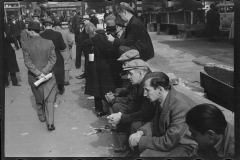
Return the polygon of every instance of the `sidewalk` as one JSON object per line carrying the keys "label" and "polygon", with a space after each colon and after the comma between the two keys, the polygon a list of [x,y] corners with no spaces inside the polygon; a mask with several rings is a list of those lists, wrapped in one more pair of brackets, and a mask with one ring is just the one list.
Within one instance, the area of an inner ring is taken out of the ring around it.
{"label": "sidewalk", "polygon": [[[91,127],[99,127],[104,126],[108,123],[106,117],[98,118],[95,114],[93,100],[86,100],[87,96],[81,88],[84,84],[84,80],[79,80],[74,77],[81,74],[81,69],[75,69],[74,62],[70,74],[70,85],[66,87],[66,92],[62,95],[58,95],[55,107],[55,124],[56,130],[51,132],[47,131],[46,124],[39,121],[35,110],[35,100],[27,80],[27,70],[24,64],[23,59],[22,50],[16,51],[17,60],[19,65],[20,71],[17,75],[19,82],[22,86],[18,87],[12,86],[10,82],[10,87],[5,89],[5,97],[6,101],[5,106],[5,156],[18,157],[118,157],[121,155],[114,152],[114,147],[120,145],[115,140],[111,131],[107,131],[89,136],[84,135],[92,132]],[[189,48],[182,51],[180,47],[172,42],[180,42],[190,44],[200,43],[205,44],[204,40],[185,41],[177,40],[172,40],[170,36],[160,36],[155,33],[149,33],[152,38],[155,51],[155,57],[148,61],[150,66],[155,69],[168,73],[172,73],[183,80],[181,85],[176,86],[176,89],[189,96],[199,103],[213,103],[199,95],[192,92],[193,89],[187,86],[188,83],[194,84],[199,82],[199,72],[203,70],[203,66],[195,64],[193,60],[197,58],[201,58],[200,54],[196,54],[186,52],[187,50],[193,52],[194,48]],[[234,122],[234,114],[225,109],[217,105],[223,112],[230,124]],[[75,44],[73,47],[73,59],[75,59]],[[218,52],[215,49],[212,53]],[[208,55],[204,56],[211,56],[214,54]]]}

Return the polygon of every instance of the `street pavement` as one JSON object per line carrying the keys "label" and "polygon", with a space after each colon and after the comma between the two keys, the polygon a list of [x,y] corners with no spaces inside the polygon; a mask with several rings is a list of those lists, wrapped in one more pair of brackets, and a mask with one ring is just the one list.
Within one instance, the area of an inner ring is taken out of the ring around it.
{"label": "street pavement", "polygon": [[[17,60],[19,65],[20,71],[17,75],[19,82],[22,86],[18,87],[10,85],[5,91],[5,156],[8,157],[117,157],[122,155],[113,152],[114,148],[119,144],[111,131],[107,130],[105,132],[89,135],[92,131],[92,127],[97,128],[107,125],[107,121],[106,117],[98,118],[95,114],[93,100],[87,100],[88,95],[84,95],[84,80],[79,80],[74,77],[82,73],[81,69],[76,69],[73,62],[72,68],[70,74],[70,85],[65,87],[67,91],[62,95],[58,95],[55,105],[55,131],[48,131],[45,123],[39,122],[36,112],[34,96],[32,94],[27,78],[27,70],[24,64],[22,50],[16,51]],[[211,62],[233,66],[233,45],[225,42],[208,43],[206,39],[197,39],[183,40],[175,39],[170,35],[156,35],[156,32],[150,32],[154,47],[155,53],[155,57],[147,62],[152,69],[159,70],[168,73],[173,73],[182,82],[176,88],[186,93],[201,102],[211,102],[196,94],[201,92],[199,85],[199,72],[203,70],[203,64]],[[221,108],[229,121],[233,124],[233,114],[225,109]],[[74,44],[72,55],[74,61],[75,57],[75,45]],[[71,33],[72,39],[74,37]]]}

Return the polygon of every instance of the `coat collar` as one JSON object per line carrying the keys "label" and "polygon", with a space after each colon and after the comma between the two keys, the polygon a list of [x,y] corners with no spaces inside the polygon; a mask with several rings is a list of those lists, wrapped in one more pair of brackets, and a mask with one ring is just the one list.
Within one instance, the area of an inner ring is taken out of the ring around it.
{"label": "coat collar", "polygon": [[177,92],[172,85],[171,88],[168,93],[162,105],[163,112],[162,110],[163,113],[168,111],[170,107],[170,102],[173,97],[176,97],[174,96],[178,93]]}

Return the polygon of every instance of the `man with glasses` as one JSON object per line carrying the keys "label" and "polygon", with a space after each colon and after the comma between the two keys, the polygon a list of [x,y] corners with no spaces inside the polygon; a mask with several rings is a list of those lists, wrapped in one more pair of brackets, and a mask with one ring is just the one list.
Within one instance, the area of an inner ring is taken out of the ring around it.
{"label": "man with glasses", "polygon": [[137,18],[133,15],[134,10],[132,8],[128,3],[123,2],[122,1],[117,9],[117,13],[121,18],[123,20],[127,23],[126,26],[125,36],[124,39],[115,38],[109,34],[108,39],[109,41],[113,42],[113,44],[119,47],[120,46],[124,46],[128,47],[128,50],[133,49],[135,49],[139,51],[140,55],[140,59],[146,61],[154,57],[154,51],[152,42],[146,28],[145,28],[143,23]]}

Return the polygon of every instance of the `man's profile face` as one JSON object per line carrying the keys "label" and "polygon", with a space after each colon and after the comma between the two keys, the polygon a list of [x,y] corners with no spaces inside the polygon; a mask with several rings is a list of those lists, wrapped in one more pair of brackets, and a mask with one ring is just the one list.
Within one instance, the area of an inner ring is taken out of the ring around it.
{"label": "man's profile face", "polygon": [[122,11],[124,12],[119,13],[119,17],[120,16],[122,20],[127,22],[128,20],[126,16],[126,12]]}
{"label": "man's profile face", "polygon": [[199,148],[204,149],[210,148],[211,146],[211,139],[206,133],[203,135],[199,132],[195,130],[190,126],[189,127],[189,131],[191,132],[191,136],[198,144]]}
{"label": "man's profile face", "polygon": [[89,20],[84,20],[84,24],[87,25],[89,22]]}
{"label": "man's profile face", "polygon": [[121,31],[122,29],[122,27],[117,25],[116,26],[116,31],[117,33]]}
{"label": "man's profile face", "polygon": [[159,89],[159,88],[154,89],[151,85],[150,87],[150,83],[151,79],[149,79],[145,81],[144,86],[144,96],[145,96],[152,102],[153,102],[157,100],[162,99],[162,95]]}
{"label": "man's profile face", "polygon": [[140,78],[141,77],[139,71],[137,71],[133,69],[133,70],[128,71],[128,75],[127,73],[128,78],[133,85],[135,84],[139,84]]}

